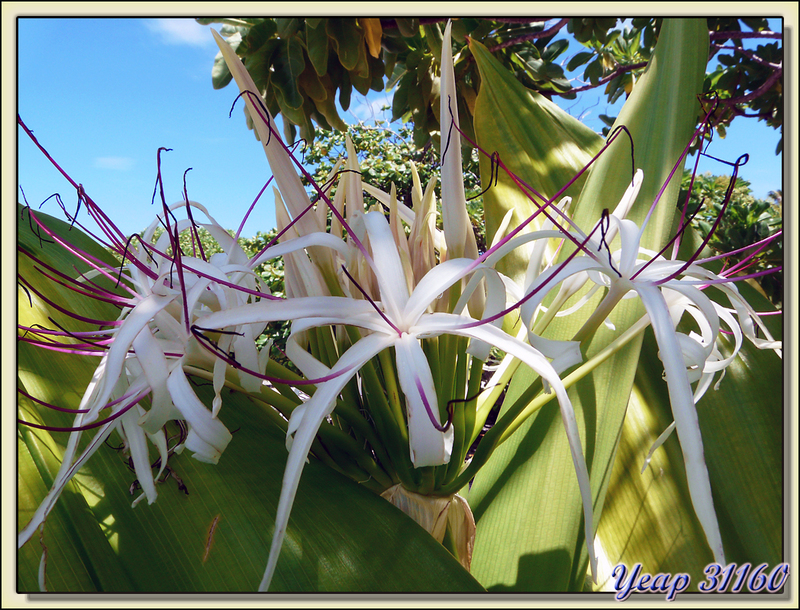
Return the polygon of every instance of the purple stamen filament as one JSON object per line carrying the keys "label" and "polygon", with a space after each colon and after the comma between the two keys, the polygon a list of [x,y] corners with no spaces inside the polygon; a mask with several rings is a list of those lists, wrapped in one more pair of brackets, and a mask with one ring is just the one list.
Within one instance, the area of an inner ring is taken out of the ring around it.
{"label": "purple stamen filament", "polygon": [[347,270],[343,264],[342,269],[346,275],[354,285],[380,316],[399,336],[402,336],[403,332],[382,312],[375,302],[357,282]]}

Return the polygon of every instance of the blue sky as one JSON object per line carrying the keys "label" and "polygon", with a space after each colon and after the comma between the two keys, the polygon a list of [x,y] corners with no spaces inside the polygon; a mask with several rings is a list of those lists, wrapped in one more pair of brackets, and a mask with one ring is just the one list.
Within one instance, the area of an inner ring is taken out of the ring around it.
{"label": "blue sky", "polygon": [[[270,174],[261,146],[244,124],[240,101],[229,119],[228,112],[237,93],[231,85],[219,91],[211,87],[210,69],[217,50],[207,26],[200,26],[190,19],[26,18],[18,20],[18,114],[56,161],[100,204],[126,234],[139,231],[151,222],[159,208],[150,205],[156,174],[156,151],[160,146],[174,149],[162,155],[162,172],[168,203],[182,199],[184,170],[192,168],[187,177],[189,197],[205,205],[223,226],[235,229]],[[747,151],[751,158],[739,175],[751,182],[755,197],[765,197],[768,191],[781,188],[782,157],[773,154],[780,135],[760,121],[741,119],[734,122],[725,140],[716,139],[712,154],[732,160]],[[58,191],[69,207],[77,203],[74,191],[19,128],[18,133],[18,184],[34,207]],[[598,131],[601,127],[597,114],[617,115],[622,101],[610,108],[601,92],[579,94],[578,100],[561,102],[563,107]],[[347,123],[378,118],[380,105],[390,103],[390,92],[365,98],[355,95],[349,112],[341,114]],[[243,236],[275,226],[271,196],[261,201],[244,228]],[[726,167],[713,163],[700,170],[727,173]],[[62,212],[50,201],[43,210],[57,216]]]}

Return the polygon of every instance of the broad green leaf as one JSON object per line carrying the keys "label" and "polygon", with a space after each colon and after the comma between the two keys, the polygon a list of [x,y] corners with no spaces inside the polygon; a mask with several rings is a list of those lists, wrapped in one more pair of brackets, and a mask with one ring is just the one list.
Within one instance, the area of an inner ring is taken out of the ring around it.
{"label": "broad green leaf", "polygon": [[665,20],[669,25],[662,31],[654,53],[644,73],[617,118],[611,133],[618,127],[625,126],[633,137],[633,152],[629,138],[621,133],[595,164],[575,206],[575,220],[580,227],[591,227],[599,219],[603,208],[613,209],[632,179],[635,169],[644,169],[644,179],[636,203],[627,217],[640,226],[676,164],[678,168],[650,218],[642,245],[658,251],[674,230],[672,224],[683,168],[680,156],[690,142],[700,109],[697,95],[701,93],[707,59],[708,34],[704,19]]}
{"label": "broad green leaf", "polygon": [[593,57],[594,53],[590,51],[585,51],[577,53],[573,56],[567,64],[567,71],[573,71],[579,66],[585,63],[592,57]]}
{"label": "broad green leaf", "polygon": [[328,97],[328,93],[321,80],[311,66],[306,66],[299,78],[299,85],[305,92],[309,98],[315,102],[319,102],[323,101]]}
{"label": "broad green leaf", "polygon": [[309,59],[314,69],[318,76],[322,76],[327,73],[328,61],[328,37],[325,28],[325,23],[326,19],[306,19],[306,46]]}
{"label": "broad green leaf", "polygon": [[276,21],[272,19],[265,19],[246,30],[241,46],[237,51],[242,58],[249,57],[262,54],[265,50],[264,46],[271,41],[276,39],[277,27]]}
{"label": "broad green leaf", "polygon": [[[514,173],[545,198],[551,198],[574,177],[602,147],[603,141],[600,136],[542,96],[525,88],[485,47],[472,39],[469,45],[480,70],[481,86],[475,103],[474,128],[478,144],[485,152],[480,161],[482,181],[488,187],[492,173],[491,160],[485,156],[497,151],[502,162]],[[518,226],[522,221],[535,212],[542,201],[532,202],[501,168],[497,178],[483,196],[485,213],[487,240],[492,240],[508,210],[514,210],[511,228]],[[520,278],[528,264],[521,251],[505,257],[498,266],[499,270],[513,278]],[[565,193],[574,197],[580,192],[581,180]]]}
{"label": "broad green leaf", "polygon": [[363,32],[357,25],[355,19],[351,18],[329,18],[326,24],[326,31],[331,40],[334,51],[338,54],[339,60],[341,64],[346,70],[351,71],[355,70],[360,61],[361,49],[364,45],[364,36]]}
{"label": "broad green leaf", "polygon": [[281,41],[279,52],[272,64],[273,71],[272,82],[279,90],[286,105],[293,109],[300,109],[303,104],[303,98],[298,86],[300,77],[305,67],[305,62],[302,45],[299,39],[295,36]]}
{"label": "broad green leaf", "polygon": [[330,125],[338,130],[343,131],[347,131],[347,124],[341,118],[338,113],[335,102],[335,90],[328,76],[322,77],[322,82],[326,89],[327,94],[324,100],[315,103],[317,111],[323,115]]}
{"label": "broad green leaf", "polygon": [[277,33],[280,38],[288,38],[294,35],[298,30],[302,24],[302,20],[298,18],[276,18],[275,21],[277,28]]}
{"label": "broad green leaf", "polygon": [[246,56],[243,60],[257,87],[261,90],[269,89],[272,82],[272,72],[271,68],[274,54],[280,53],[281,40],[277,38],[270,38],[259,48],[258,52]]}
{"label": "broad green leaf", "polygon": [[[233,440],[217,466],[197,462],[186,453],[171,456],[169,465],[176,477],[158,485],[158,501],[131,508],[130,488],[136,477],[116,447],[120,443],[115,433],[71,482],[45,524],[41,543],[47,548],[46,579],[48,591],[163,592],[192,591],[220,592],[256,590],[266,563],[286,456],[284,433],[267,417],[264,404],[240,394],[226,392],[220,418],[233,433]],[[378,496],[313,459],[304,472],[274,583],[274,591],[478,591],[482,588],[439,543],[406,516]],[[62,407],[75,408],[98,360],[52,352],[21,343],[18,352],[18,385],[29,394]],[[68,433],[37,430],[18,426],[18,526],[24,526],[47,492],[60,463]],[[42,292],[57,294],[60,303],[89,316],[115,317],[117,309],[65,290],[35,271],[29,258],[19,255],[19,272]],[[49,265],[70,273],[75,260],[57,244],[38,240],[24,219],[18,224],[19,244]],[[18,591],[38,592],[37,576],[43,548],[36,534],[18,553]],[[49,426],[69,427],[74,416],[40,407],[21,395],[18,412],[27,422],[42,418]],[[32,308],[24,291],[19,291],[20,323],[50,325],[48,309],[33,295]],[[102,257],[108,257],[98,245],[67,224],[48,217],[45,222],[80,247]],[[208,405],[213,395],[211,387],[196,388]],[[72,320],[59,318],[59,324],[71,329],[77,326]]]}
{"label": "broad green leaf", "polygon": [[[489,590],[581,590],[584,584],[587,561],[578,488],[563,428],[554,405],[548,405],[523,424],[495,453],[476,478],[469,495],[478,526],[472,572]],[[619,121],[628,127],[636,143],[636,165],[662,182],[691,136],[697,114],[694,97],[700,90],[707,55],[708,41],[703,19],[666,21],[654,59],[627,102]],[[601,514],[618,440],[635,374],[641,335],[570,390],[592,483],[596,524]],[[603,209],[615,207],[632,175],[629,148],[620,136],[613,151],[603,153],[582,189],[575,216],[578,225],[588,230],[600,217]],[[506,117],[496,148],[502,158],[532,157],[526,166],[561,156],[561,139],[534,154],[521,147],[516,135],[527,129],[529,102],[504,111],[508,101],[497,95],[498,101],[476,112],[475,125],[480,137],[479,123]],[[610,317],[617,330],[601,327],[582,348],[587,360],[620,334],[644,313],[638,302],[621,302]],[[545,336],[562,339],[572,339],[598,300],[592,300],[585,307],[586,312],[552,322]],[[662,240],[671,227],[674,197],[664,197],[653,222]],[[503,409],[525,392],[534,379],[521,367],[511,384]],[[652,189],[639,195],[632,217],[641,223],[655,196]],[[570,157],[577,160],[593,152],[572,144]],[[534,134],[545,141],[557,127]],[[529,184],[532,171],[518,174]],[[570,176],[554,182],[557,188],[565,184]],[[661,367],[652,372],[660,377]],[[541,193],[552,197],[553,190]]]}
{"label": "broad green leaf", "polygon": [[228,85],[232,79],[232,76],[220,52],[215,58],[212,70],[212,85],[214,89],[220,89]]}

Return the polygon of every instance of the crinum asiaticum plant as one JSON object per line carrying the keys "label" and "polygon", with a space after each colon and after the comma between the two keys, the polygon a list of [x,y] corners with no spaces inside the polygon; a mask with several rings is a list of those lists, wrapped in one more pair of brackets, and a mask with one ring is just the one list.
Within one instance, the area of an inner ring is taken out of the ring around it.
{"label": "crinum asiaticum plant", "polygon": [[[127,240],[108,223],[104,241],[123,260],[120,268],[26,211],[41,240],[56,242],[90,268],[75,281],[37,248],[36,233],[22,248],[36,279],[20,277],[34,320],[21,324],[22,340],[59,356],[66,350],[99,361],[78,400],[72,425],[45,423],[32,405],[58,402],[30,368],[20,367],[23,464],[38,472],[45,486],[18,539],[27,557],[39,531],[39,585],[62,570],[47,525],[71,515],[84,497],[96,519],[72,525],[89,529],[95,544],[66,536],[73,566],[88,560],[90,584],[104,590],[235,589],[260,565],[261,590],[464,590],[516,583],[521,590],[580,590],[587,571],[600,587],[614,540],[597,532],[645,329],[652,326],[663,366],[671,410],[686,463],[684,512],[697,529],[691,540],[712,560],[726,561],[695,405],[716,372],[730,366],[746,335],[757,348],[778,348],[753,310],[732,283],[731,275],[702,268],[699,249],[680,259],[676,245],[685,229],[673,227],[676,174],[691,143],[707,47],[705,27],[694,19],[665,23],[656,55],[607,142],[508,80],[478,43],[470,45],[484,79],[475,117],[477,145],[483,152],[487,228],[494,239],[488,252],[478,253],[467,216],[460,162],[460,137],[448,27],[444,32],[439,116],[450,117],[441,139],[441,233],[435,229],[435,185],[415,184],[412,209],[361,181],[355,150],[309,198],[296,172],[305,172],[281,139],[246,70],[227,43],[216,36],[268,158],[276,185],[278,238],[250,260],[199,203],[163,204],[163,214],[140,239]],[[107,508],[115,494],[92,464],[109,459],[111,437],[130,467],[148,503],[130,514]],[[45,310],[59,305],[40,285],[55,280],[70,287],[67,298],[94,300],[103,311],[72,319],[96,328],[84,331],[51,330]],[[286,353],[303,375],[296,376],[254,348],[255,339],[269,322],[291,321]],[[195,230],[193,210],[203,212],[222,253],[181,252],[178,236]],[[260,285],[253,269],[278,256],[285,262],[287,299],[274,298]],[[491,346],[506,355],[487,385],[483,379]],[[188,515],[179,528],[162,528],[159,517],[174,512]],[[483,436],[481,431],[502,392],[505,396],[496,424]],[[732,353],[724,356],[720,320],[735,339]],[[722,306],[705,295],[718,285],[729,302]],[[73,183],[92,214],[103,214],[81,187]],[[62,450],[48,432],[71,432]],[[675,327],[683,318],[694,320],[700,333]],[[44,460],[44,445],[61,458],[59,467]],[[180,452],[217,465],[198,468]],[[149,238],[158,222],[167,230],[157,241]],[[161,567],[161,579],[145,579],[154,564]],[[393,504],[427,530],[415,529]],[[380,202],[366,209],[364,191]],[[157,531],[132,543],[131,533]]]}

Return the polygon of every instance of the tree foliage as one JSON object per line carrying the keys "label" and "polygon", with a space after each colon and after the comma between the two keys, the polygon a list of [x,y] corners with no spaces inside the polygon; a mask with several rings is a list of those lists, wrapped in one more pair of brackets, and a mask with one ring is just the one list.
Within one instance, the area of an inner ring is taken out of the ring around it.
{"label": "tree foliage", "polygon": [[[716,176],[709,173],[693,175],[687,170],[683,177],[679,204],[684,205],[691,186],[686,213],[693,216],[693,223],[704,239],[709,238],[708,245],[718,253],[732,253],[765,239],[782,229],[781,191],[772,191],[772,201],[757,199],[752,196],[749,182],[740,178],[730,185],[730,176]],[[760,287],[773,304],[780,307],[783,299],[783,277],[782,270],[773,271],[783,265],[783,239],[774,239],[749,263],[747,273],[774,271],[756,278]],[[749,250],[729,257],[730,265],[745,260],[753,251]],[[722,209],[729,185],[733,191],[722,215]]]}
{"label": "tree foliage", "polygon": [[[391,126],[382,121],[376,121],[372,126],[364,123],[349,126],[347,133],[357,154],[362,178],[365,182],[388,193],[394,184],[399,200],[409,207],[413,207],[411,193],[413,183],[412,164],[424,189],[433,179],[437,194],[440,171],[439,156],[429,144],[418,149],[413,142],[413,125],[409,123]],[[305,149],[303,156],[304,163],[313,169],[312,175],[316,184],[325,184],[338,159],[346,157],[346,136],[342,131],[325,132]],[[462,159],[467,206],[480,252],[484,251],[486,241],[477,150],[464,149]],[[441,213],[436,222],[441,229]],[[442,206],[438,203],[439,212]]]}
{"label": "tree foliage", "polygon": [[[348,110],[354,90],[365,96],[370,91],[393,90],[392,119],[412,123],[415,146],[421,148],[439,136],[439,63],[444,19],[436,18],[204,18],[197,21],[203,24],[222,23],[221,32],[245,63],[273,116],[283,115],[286,138],[313,141],[318,127],[325,131],[346,129],[334,103]],[[466,40],[479,40],[524,86],[551,99],[554,95],[573,100],[580,92],[602,86],[610,104],[629,93],[646,66],[659,35],[662,19],[635,18],[625,23],[615,17],[550,19],[518,18],[460,18],[452,22],[459,112],[462,128],[471,138],[474,107],[481,79]],[[766,18],[707,18],[712,44],[704,90],[716,93],[718,101],[714,122],[722,137],[733,118],[751,116],[779,130],[782,125],[782,34],[769,31]],[[232,78],[219,54],[212,69],[213,87],[224,88]],[[586,48],[568,57],[569,35]],[[582,85],[576,86],[567,75],[583,67]],[[743,39],[763,39],[755,50],[744,50]],[[601,117],[610,126],[614,117]]]}

